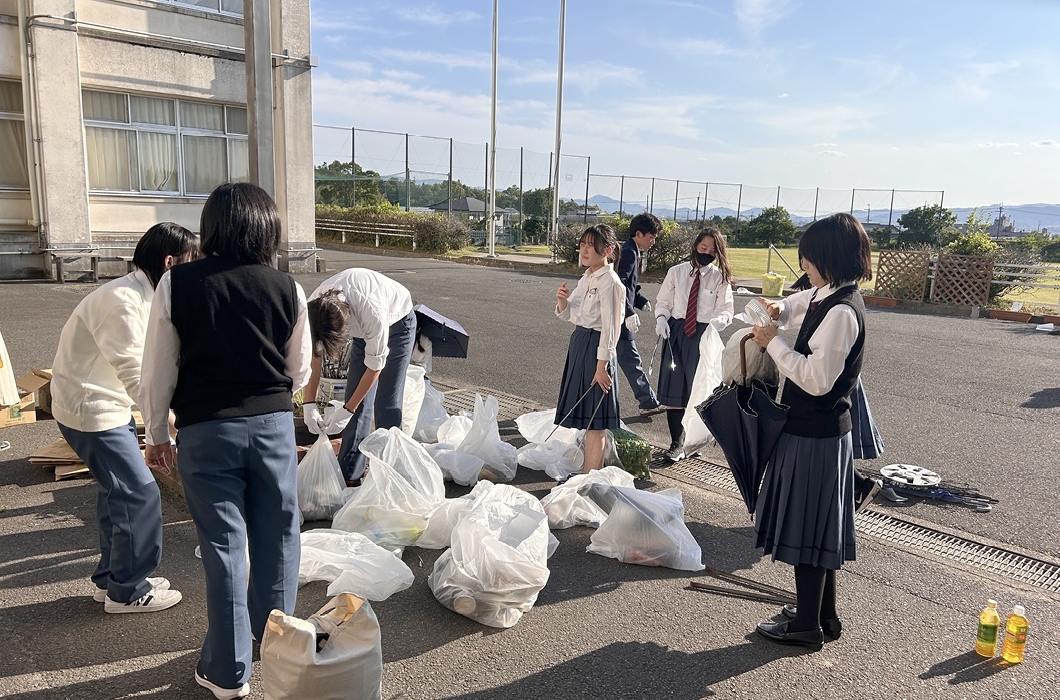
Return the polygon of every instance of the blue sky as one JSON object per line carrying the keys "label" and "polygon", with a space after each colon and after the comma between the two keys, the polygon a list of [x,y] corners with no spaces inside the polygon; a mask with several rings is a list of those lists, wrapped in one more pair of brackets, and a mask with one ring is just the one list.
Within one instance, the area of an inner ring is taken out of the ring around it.
{"label": "blue sky", "polygon": [[[1060,3],[1043,0],[889,0],[885,2],[786,0],[568,0],[562,152],[592,156],[591,172],[790,188],[946,190],[945,204],[956,206],[1060,201]],[[491,5],[490,1],[372,2],[312,0],[312,44],[322,63],[314,72],[314,123],[434,135],[482,145],[489,135]],[[546,156],[553,147],[559,2],[500,0],[498,147],[506,149],[497,173],[510,182],[519,146]],[[365,159],[403,157],[403,145],[369,135],[356,143]],[[437,171],[447,145],[417,140],[414,151],[424,170]],[[335,133],[317,130],[317,160],[348,153]],[[471,146],[456,150],[467,173],[485,158]],[[748,197],[767,198],[766,189],[746,191]],[[528,156],[536,172],[548,167]]]}

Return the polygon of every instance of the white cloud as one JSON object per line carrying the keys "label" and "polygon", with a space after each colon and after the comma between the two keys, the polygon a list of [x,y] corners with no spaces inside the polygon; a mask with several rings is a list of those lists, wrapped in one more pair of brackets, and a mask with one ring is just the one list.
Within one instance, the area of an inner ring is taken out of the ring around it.
{"label": "white cloud", "polygon": [[[379,56],[407,62],[417,62],[443,66],[450,69],[455,68],[472,68],[486,70],[490,69],[491,57],[489,53],[467,51],[448,53],[418,50],[406,50],[386,48],[378,50]],[[507,62],[501,60],[501,64]]]}
{"label": "white cloud", "polygon": [[988,142],[976,144],[978,148],[1018,148],[1020,144],[1012,142]]}
{"label": "white cloud", "polygon": [[820,156],[821,155],[832,157],[842,157],[844,158],[849,156],[847,154],[840,151],[832,150],[826,150],[820,152]]}
{"label": "white cloud", "polygon": [[779,95],[778,94],[778,98],[786,98],[788,97],[788,93],[783,93]]}
{"label": "white cloud", "polygon": [[825,142],[821,143],[817,143],[812,146],[815,148],[823,148],[836,147],[837,145],[836,143]]}
{"label": "white cloud", "polygon": [[897,147],[893,147],[893,146],[889,148],[889,151],[894,152],[900,151],[901,150]]}
{"label": "white cloud", "polygon": [[[591,62],[564,66],[564,87],[575,86],[588,91],[594,90],[604,83],[625,86],[635,86],[641,83],[641,71],[631,67],[613,64],[602,61],[589,61]],[[516,84],[555,84],[557,78],[556,67],[543,65],[539,69],[527,71],[513,77],[512,82]]]}
{"label": "white cloud", "polygon": [[462,23],[478,19],[479,15],[470,11],[462,11],[448,12],[440,9],[432,4],[424,6],[398,8],[395,13],[403,20],[411,22],[420,22],[437,26],[445,26],[456,23]]}
{"label": "white cloud", "polygon": [[1060,146],[1060,143],[1052,139],[1048,139],[1040,141],[1033,143],[1037,146],[1050,147]]}
{"label": "white cloud", "polygon": [[734,0],[734,12],[740,24],[752,32],[756,32],[777,21],[794,9],[793,0]]}
{"label": "white cloud", "polygon": [[[728,55],[736,53],[734,49],[723,42],[710,39],[686,38],[669,41],[663,41],[662,45],[668,52],[681,56],[693,55],[698,56],[715,56]],[[657,46],[653,41],[652,46]]]}

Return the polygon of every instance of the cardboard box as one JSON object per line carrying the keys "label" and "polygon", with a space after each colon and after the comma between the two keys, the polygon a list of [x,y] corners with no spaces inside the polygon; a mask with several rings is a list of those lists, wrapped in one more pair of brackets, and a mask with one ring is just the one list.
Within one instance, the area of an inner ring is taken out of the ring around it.
{"label": "cardboard box", "polygon": [[47,381],[36,390],[36,409],[38,413],[42,413],[52,416],[51,405],[50,382],[52,378],[52,372],[50,368],[46,369],[41,369],[30,366],[30,372],[34,375]]}
{"label": "cardboard box", "polygon": [[50,381],[31,372],[16,379],[16,384],[19,390],[20,400],[15,404],[8,406],[0,407],[0,428],[16,425],[36,422],[36,391]]}

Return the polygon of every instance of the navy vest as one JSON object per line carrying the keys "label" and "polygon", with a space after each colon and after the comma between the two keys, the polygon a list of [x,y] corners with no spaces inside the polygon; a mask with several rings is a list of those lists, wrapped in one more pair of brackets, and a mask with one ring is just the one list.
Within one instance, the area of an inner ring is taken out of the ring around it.
{"label": "navy vest", "polygon": [[251,416],[293,410],[291,397],[292,381],[285,374],[285,348],[292,335],[298,313],[296,284],[289,275],[262,264],[247,264],[212,256],[201,260],[173,267],[170,271],[172,296],[171,313],[173,323],[180,340],[178,379],[171,404],[178,428],[210,420]]}

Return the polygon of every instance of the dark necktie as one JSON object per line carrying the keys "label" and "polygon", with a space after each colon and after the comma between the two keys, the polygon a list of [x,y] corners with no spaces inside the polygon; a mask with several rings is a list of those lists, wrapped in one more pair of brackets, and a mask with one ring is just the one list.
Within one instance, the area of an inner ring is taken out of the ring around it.
{"label": "dark necktie", "polygon": [[690,288],[684,323],[684,331],[686,336],[691,337],[695,335],[697,324],[697,312],[700,283],[700,276],[697,271],[693,276]]}
{"label": "dark necktie", "polygon": [[809,312],[814,312],[819,307],[821,302],[819,301],[812,301],[809,305]]}

